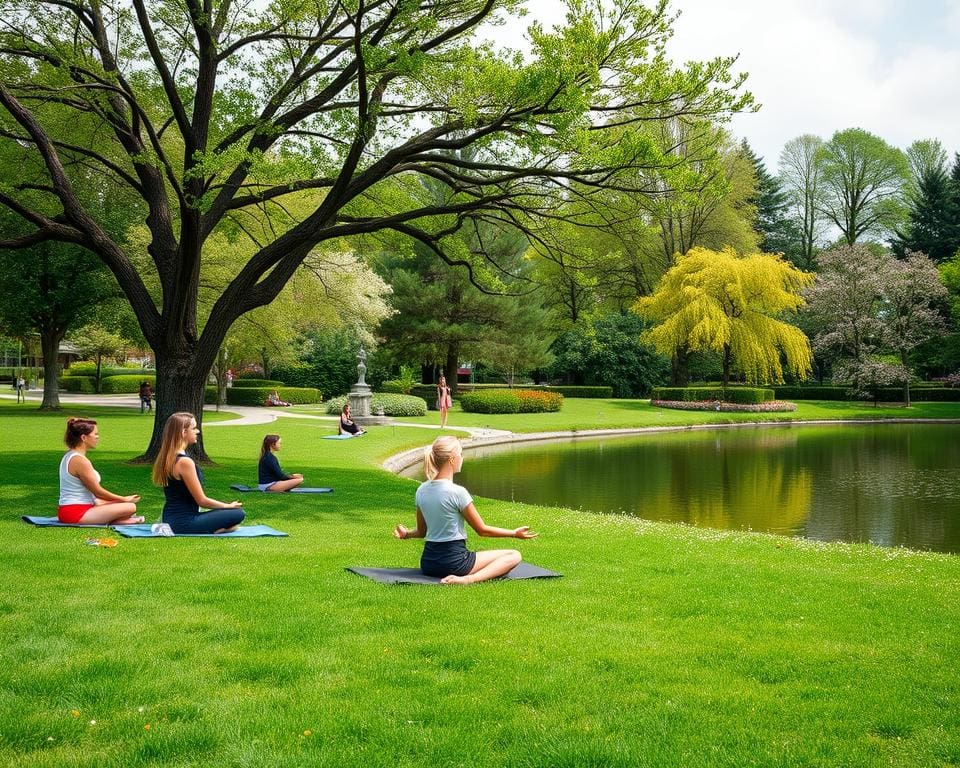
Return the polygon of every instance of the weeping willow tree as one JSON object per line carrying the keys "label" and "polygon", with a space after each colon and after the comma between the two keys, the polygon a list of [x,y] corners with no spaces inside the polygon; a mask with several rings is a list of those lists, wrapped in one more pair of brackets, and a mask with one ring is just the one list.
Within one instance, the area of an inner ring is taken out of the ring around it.
{"label": "weeping willow tree", "polygon": [[644,334],[644,339],[665,355],[711,350],[721,353],[723,361],[723,385],[727,387],[732,370],[741,373],[750,383],[783,383],[784,366],[799,379],[811,373],[812,352],[809,341],[802,331],[779,318],[785,313],[797,310],[803,303],[800,291],[812,282],[813,275],[799,270],[777,255],[758,253],[742,256],[729,247],[719,252],[697,246],[689,251],[664,276],[654,294],[637,301],[636,310],[654,326]]}

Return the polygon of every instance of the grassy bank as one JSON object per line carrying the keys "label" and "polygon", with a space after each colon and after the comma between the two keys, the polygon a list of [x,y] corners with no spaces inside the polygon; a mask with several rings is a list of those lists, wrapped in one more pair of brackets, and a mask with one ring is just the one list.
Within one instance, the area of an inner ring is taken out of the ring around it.
{"label": "grassy bank", "polygon": [[[331,424],[287,419],[269,427],[209,427],[204,441],[219,465],[207,471],[207,489],[213,497],[232,499],[229,483],[254,481],[257,449],[265,431],[284,436],[283,467],[306,474],[308,484],[335,486],[331,497],[247,496],[248,518],[290,532],[287,539],[219,540],[122,540],[114,550],[85,547],[86,529],[31,529],[17,520],[22,513],[54,514],[63,418],[0,403],[0,477],[0,764],[14,766],[701,766],[942,766],[960,764],[960,605],[960,558],[854,545],[826,545],[752,534],[718,532],[479,499],[480,510],[494,524],[534,526],[542,538],[519,544],[527,560],[565,573],[563,580],[487,584],[465,588],[384,587],[344,572],[345,565],[416,565],[419,544],[390,538],[394,523],[411,520],[414,482],[386,475],[376,465],[391,453],[429,441],[431,432],[388,426],[355,441],[322,441]],[[102,444],[92,457],[108,489],[144,494],[140,512],[158,517],[162,495],[148,485],[148,469],[126,464],[148,441],[149,419],[134,412],[86,408],[101,419]],[[642,403],[569,400],[561,414],[497,417],[454,414],[454,419],[522,431],[640,425],[657,413]],[[922,404],[910,411],[950,417],[960,414],[951,404]],[[669,412],[671,423],[713,421],[708,414]],[[834,413],[848,404],[810,405]]]}

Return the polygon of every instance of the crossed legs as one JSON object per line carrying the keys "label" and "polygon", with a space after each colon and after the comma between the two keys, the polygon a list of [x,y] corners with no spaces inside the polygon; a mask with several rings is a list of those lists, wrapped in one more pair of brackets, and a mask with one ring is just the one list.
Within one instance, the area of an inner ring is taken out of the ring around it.
{"label": "crossed legs", "polygon": [[460,576],[450,575],[442,579],[442,584],[466,584],[475,583],[495,578],[506,574],[522,561],[522,557],[520,551],[509,549],[511,550],[488,550],[476,552],[476,560],[473,568],[468,576]]}

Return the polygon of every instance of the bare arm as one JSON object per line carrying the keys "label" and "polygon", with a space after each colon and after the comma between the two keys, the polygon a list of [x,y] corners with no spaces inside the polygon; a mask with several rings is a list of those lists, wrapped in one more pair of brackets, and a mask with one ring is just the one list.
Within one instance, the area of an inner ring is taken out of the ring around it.
{"label": "bare arm", "polygon": [[465,519],[477,534],[483,537],[508,537],[524,539],[536,538],[538,534],[530,531],[528,526],[522,526],[515,529],[507,529],[486,525],[476,509],[475,505],[471,502],[462,512]]}
{"label": "bare arm", "polygon": [[207,497],[199,480],[194,462],[188,458],[182,457],[174,464],[174,476],[179,475],[179,479],[183,481],[198,506],[210,509],[232,509],[239,508],[243,505],[239,501],[223,502]]}
{"label": "bare arm", "polygon": [[137,502],[141,499],[139,495],[120,496],[109,491],[102,487],[98,481],[91,462],[84,456],[78,454],[71,458],[68,467],[68,471],[80,480],[84,487],[92,493],[96,499],[111,502]]}
{"label": "bare arm", "polygon": [[421,538],[425,537],[426,531],[426,524],[421,511],[418,506],[416,513],[417,528],[413,530],[408,529],[401,524],[397,525],[394,531],[394,536],[399,539],[416,538]]}

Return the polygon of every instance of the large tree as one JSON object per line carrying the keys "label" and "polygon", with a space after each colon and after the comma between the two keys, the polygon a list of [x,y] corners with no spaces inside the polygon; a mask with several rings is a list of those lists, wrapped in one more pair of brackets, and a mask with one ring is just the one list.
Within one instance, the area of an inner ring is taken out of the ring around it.
{"label": "large tree", "polygon": [[862,129],[853,128],[836,132],[830,141],[821,146],[815,159],[821,169],[820,207],[827,219],[840,230],[844,242],[851,245],[868,235],[882,236],[892,231],[904,218],[904,196],[909,177],[909,165],[905,154],[882,139]]}
{"label": "large tree", "polygon": [[739,371],[748,382],[778,383],[783,381],[784,363],[791,374],[802,379],[810,373],[812,356],[809,341],[802,331],[780,318],[784,313],[796,311],[803,303],[801,292],[814,278],[776,255],[757,253],[741,257],[732,248],[719,252],[697,247],[689,250],[665,276],[654,294],[639,301],[637,307],[641,315],[655,326],[644,334],[644,338],[663,354],[676,354],[676,350],[714,350],[722,354],[723,386],[728,386],[732,372]]}
{"label": "large tree", "polygon": [[[572,188],[581,196],[634,177],[619,172],[661,168],[668,160],[634,125],[691,114],[719,119],[750,104],[727,58],[675,68],[663,52],[673,23],[665,0],[648,9],[640,0],[615,0],[605,7],[571,2],[566,24],[552,31],[531,27],[531,54],[525,62],[477,40],[474,33],[492,19],[517,16],[518,0],[413,0],[409,2],[304,0],[246,7],[229,0],[75,0],[0,0],[5,25],[0,35],[0,138],[14,150],[42,157],[44,175],[31,185],[46,195],[45,207],[31,206],[18,189],[0,189],[0,202],[31,225],[30,233],[1,241],[8,249],[54,240],[82,245],[106,263],[127,295],[157,359],[158,409],[148,457],[158,449],[162,421],[175,410],[201,411],[204,382],[231,325],[244,313],[273,301],[313,247],[323,241],[391,228],[419,241],[444,259],[446,237],[475,218],[508,219],[521,224],[566,202]],[[258,207],[272,207],[305,190],[315,193],[311,212],[262,243],[225,285],[203,324],[198,319],[198,292],[208,240],[226,222]],[[101,224],[99,207],[84,204],[75,193],[68,167],[76,163],[91,167],[140,201],[150,238],[145,255],[132,253]],[[452,190],[441,204],[390,190],[417,187],[419,176],[440,179]],[[70,127],[80,122],[101,126],[95,142],[77,144]],[[142,272],[153,274],[161,295],[152,296]]]}
{"label": "large tree", "polygon": [[788,196],[795,224],[800,228],[800,247],[797,263],[801,268],[809,270],[814,266],[814,258],[824,233],[825,220],[818,203],[821,193],[821,165],[816,161],[823,142],[818,136],[806,134],[787,142],[780,154],[778,166],[778,175]]}

